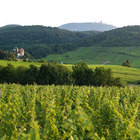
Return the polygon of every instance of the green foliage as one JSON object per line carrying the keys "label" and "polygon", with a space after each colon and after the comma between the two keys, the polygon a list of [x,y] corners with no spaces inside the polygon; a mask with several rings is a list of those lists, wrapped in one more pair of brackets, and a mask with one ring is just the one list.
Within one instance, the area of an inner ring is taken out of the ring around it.
{"label": "green foliage", "polygon": [[91,68],[90,69],[86,63],[81,63],[83,62],[76,64],[73,66],[72,67],[73,73],[72,71],[72,76],[74,80],[74,84],[77,85],[81,85],[79,86],[84,85],[93,85],[93,79],[94,81],[93,76],[93,70]]}
{"label": "green foliage", "polygon": [[[1,42],[0,45],[0,49],[6,50],[10,50],[13,49],[13,46],[18,46],[24,48],[26,53],[27,52],[30,54],[35,58],[40,58],[45,57],[50,54],[60,54],[64,53],[68,51],[71,51],[77,48],[82,47],[97,46],[101,46],[105,49],[107,47],[111,48],[114,47],[125,47],[132,46],[129,48],[133,48],[133,46],[137,46],[139,49],[140,43],[140,26],[131,26],[120,28],[119,28],[109,31],[97,33],[93,32],[73,32],[56,28],[47,27],[41,26],[15,26],[17,27],[1,28],[0,29],[0,38]],[[124,53],[120,53],[118,54],[124,55]],[[133,59],[133,54],[132,56],[130,55]],[[125,60],[127,59],[126,57]]]}
{"label": "green foliage", "polygon": [[17,83],[25,85],[26,84],[33,84],[35,83],[43,85],[49,85],[53,84],[58,85],[67,85],[72,84],[72,80],[73,82],[71,75],[71,71],[66,67],[59,64],[51,63],[45,63],[47,64],[42,64],[40,68],[34,65],[30,65],[29,68],[28,68],[24,66],[19,66],[16,68],[11,64],[7,64],[9,65],[5,66],[6,67],[0,66],[0,83],[5,83],[3,82],[12,83]]}
{"label": "green foliage", "polygon": [[7,66],[2,68],[1,71],[0,75],[1,75],[0,79],[1,83],[7,82],[8,83],[15,83],[16,78],[15,67],[13,65],[9,64],[7,64]]}
{"label": "green foliage", "polygon": [[15,60],[16,57],[15,57],[14,53],[6,51],[4,51],[0,50],[0,59],[4,59],[8,60],[12,61],[10,60]]}
{"label": "green foliage", "polygon": [[20,66],[16,68],[13,65],[9,64],[5,67],[1,67],[0,70],[0,74],[1,78],[0,82],[3,83],[5,82],[10,83],[28,84],[32,84],[36,83],[40,85],[53,85],[51,84],[60,85],[68,85],[72,84],[81,86],[84,85],[104,86],[108,85],[109,86],[123,86],[119,78],[115,79],[112,76],[111,69],[106,69],[102,67],[100,68],[96,68],[94,72],[91,68],[90,69],[86,63],[80,63],[73,66],[72,69],[74,71],[71,71],[67,68],[62,65],[54,63],[45,63],[47,64],[42,64],[40,68],[34,65],[30,65],[29,68],[23,67],[25,66]]}
{"label": "green foliage", "polygon": [[6,55],[6,52],[2,50],[0,50],[0,59],[4,59]]}
{"label": "green foliage", "polygon": [[75,65],[72,68],[73,72],[72,70],[72,76],[74,80],[74,84],[77,85],[86,85],[103,86],[123,86],[122,82],[121,82],[120,78],[113,78],[111,69],[106,69],[103,67],[96,67],[94,71],[90,68],[88,66],[86,63],[79,63]]}
{"label": "green foliage", "polygon": [[107,86],[105,85],[112,86],[123,86],[122,82],[121,82],[120,78],[115,78],[112,76],[112,72],[110,68],[108,69],[103,68],[105,67],[96,67],[94,71],[94,77],[93,75],[94,82],[93,80],[93,85],[98,86]]}
{"label": "green foliage", "polygon": [[30,65],[29,69],[26,71],[25,75],[24,75],[26,80],[26,84],[29,83],[27,84],[32,84],[38,82],[36,81],[39,73],[38,67],[34,66],[35,65]]}
{"label": "green foliage", "polygon": [[46,59],[42,59],[37,62],[41,63],[47,63],[47,60]]}
{"label": "green foliage", "polygon": [[125,60],[127,61],[123,63],[122,66],[130,67],[130,63],[129,60]]}
{"label": "green foliage", "polygon": [[97,46],[93,45],[95,46],[87,47],[81,47],[76,49],[72,51],[69,51],[65,53],[61,54],[52,54],[47,56],[46,59],[48,61],[63,62],[65,63],[63,64],[73,64],[78,63],[82,61],[88,63],[86,64],[102,65],[122,65],[122,62],[124,62],[129,59],[129,60],[131,63],[131,67],[136,68],[140,68],[140,47],[136,46],[128,46],[130,47],[124,46],[120,47],[116,46],[109,47]]}
{"label": "green foliage", "polygon": [[[104,67],[106,69],[111,69],[112,73],[112,76],[115,78],[120,78],[124,83],[131,84],[137,84],[135,83],[139,82],[140,76],[140,69],[130,68],[121,66],[113,65],[88,65],[88,67],[94,70],[95,69],[97,68],[95,67]],[[7,66],[8,63],[12,64],[15,68],[16,69],[19,67],[21,67],[21,74],[22,75],[18,76],[17,71],[14,73],[16,73],[16,77],[18,77],[17,83],[21,83],[21,84],[25,83],[26,85],[26,79],[24,78],[25,73],[24,70],[26,71],[29,67],[30,65],[34,65],[38,67],[39,70],[41,68],[39,67],[43,64],[42,63],[32,62],[28,62],[12,61],[0,60],[0,65],[1,63],[0,70],[0,75],[3,76],[4,76],[1,72],[1,71],[3,68],[3,67]],[[71,71],[73,65],[65,64],[61,65],[67,68],[67,69]],[[2,78],[0,78],[0,83],[2,80]],[[116,79],[114,79],[114,82],[118,80]],[[23,67],[23,72],[22,70]],[[21,78],[22,76],[23,78]],[[21,82],[18,82],[19,81]]]}
{"label": "green foliage", "polygon": [[18,140],[27,139],[46,139],[50,140],[55,139],[75,139],[79,140],[84,139],[94,139],[92,140],[109,139],[138,140],[140,136],[139,126],[140,126],[139,102],[140,88],[138,87],[127,87],[123,88],[113,87],[102,87],[72,86],[39,86],[35,85],[30,86],[28,85],[24,86],[13,84],[4,84],[0,86],[1,91],[0,106],[0,139],[6,140],[15,139],[20,139]]}
{"label": "green foliage", "polygon": [[38,79],[37,78],[38,84],[44,85],[48,85],[49,83],[49,85],[53,84],[58,85],[63,85],[67,84],[67,85],[71,84],[72,81],[71,76],[71,71],[65,67],[59,64],[48,63],[46,64],[42,64],[42,66],[40,68]]}
{"label": "green foliage", "polygon": [[84,32],[72,32],[65,30],[60,29],[58,28],[54,28],[42,26],[15,26],[17,27],[1,28],[0,29],[0,38],[1,42],[0,45],[0,49],[7,50],[12,50],[13,48],[13,46],[18,46],[24,48],[25,52],[27,52],[32,56],[35,58],[41,58],[51,53],[56,53],[58,54],[63,53],[69,50],[72,50],[78,47],[78,46],[85,45],[84,41],[80,43],[80,40],[87,39],[85,38],[90,37],[94,35],[94,32],[89,34],[88,34]]}
{"label": "green foliage", "polygon": [[113,80],[112,79],[113,77],[112,76],[111,69],[106,69],[103,67],[97,67],[94,71],[94,85],[98,86],[102,86],[109,85],[111,84]]}
{"label": "green foliage", "polygon": [[96,35],[98,36],[94,36],[96,37],[92,39],[94,40],[92,40],[94,44],[103,46],[107,47],[111,47],[118,46],[118,47],[123,46],[138,46],[139,48],[140,44],[140,26],[126,26],[128,27],[119,28],[109,31],[104,32],[99,34]]}
{"label": "green foliage", "polygon": [[[19,83],[25,85],[23,84],[27,84],[27,78],[26,80],[27,76],[26,73],[27,75],[27,71],[29,71],[27,67],[23,66],[18,66],[16,69],[16,83]],[[31,76],[32,76],[32,75],[31,74]]]}

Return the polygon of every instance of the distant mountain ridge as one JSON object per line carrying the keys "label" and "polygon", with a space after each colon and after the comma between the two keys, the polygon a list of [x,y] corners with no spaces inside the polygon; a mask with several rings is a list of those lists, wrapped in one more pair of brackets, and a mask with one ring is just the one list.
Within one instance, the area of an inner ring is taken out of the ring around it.
{"label": "distant mountain ridge", "polygon": [[100,22],[99,23],[95,22],[94,23],[90,22],[85,22],[87,23],[70,23],[59,26],[58,28],[63,29],[65,29],[71,31],[93,31],[91,30],[96,31],[108,31],[114,29],[116,29],[116,27],[112,25],[110,25]]}

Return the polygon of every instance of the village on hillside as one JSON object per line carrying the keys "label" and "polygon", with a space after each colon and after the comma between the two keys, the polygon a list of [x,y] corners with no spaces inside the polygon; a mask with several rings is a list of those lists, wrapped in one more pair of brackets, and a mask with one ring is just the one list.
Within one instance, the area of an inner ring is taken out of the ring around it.
{"label": "village on hillside", "polygon": [[19,59],[23,59],[22,58],[24,55],[24,49],[22,48],[18,49],[16,46],[13,50],[13,52],[15,55],[17,60]]}

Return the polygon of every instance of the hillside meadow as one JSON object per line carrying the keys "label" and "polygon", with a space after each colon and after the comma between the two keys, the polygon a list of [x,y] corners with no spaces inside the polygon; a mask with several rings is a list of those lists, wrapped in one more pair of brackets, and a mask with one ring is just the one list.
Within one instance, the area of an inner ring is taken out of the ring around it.
{"label": "hillside meadow", "polygon": [[89,47],[82,47],[66,53],[62,54],[56,54],[48,55],[46,58],[46,60],[50,61],[59,62],[63,62],[67,64],[74,64],[83,61],[87,63],[88,64],[94,64],[111,65],[121,65],[127,60],[131,61],[130,62],[131,67],[138,68],[140,68],[140,47],[135,46],[127,47],[108,47],[96,46],[93,46]]}
{"label": "hillside meadow", "polygon": [[[140,81],[140,69],[126,67],[122,66],[112,65],[87,65],[94,70],[97,67],[101,67],[110,68],[112,71],[113,75],[115,78],[120,77],[122,81],[128,84],[136,84],[136,82]],[[26,62],[12,61],[0,60],[0,65],[6,66],[9,63],[15,66],[15,67],[22,66],[29,67],[29,65],[35,65],[35,66],[39,67],[44,63],[32,62]],[[72,65],[70,64],[61,64],[67,67],[72,70]]]}

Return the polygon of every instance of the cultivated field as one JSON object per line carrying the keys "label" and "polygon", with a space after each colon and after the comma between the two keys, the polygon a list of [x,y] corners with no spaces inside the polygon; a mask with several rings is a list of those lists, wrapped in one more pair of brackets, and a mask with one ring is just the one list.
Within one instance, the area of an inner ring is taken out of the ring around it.
{"label": "cultivated field", "polygon": [[4,140],[15,139],[38,139],[50,139],[50,140],[54,139],[61,140],[65,139],[76,140],[88,139],[99,140],[109,139],[128,140],[126,139],[134,140],[138,140],[140,137],[140,87],[127,87],[123,88],[111,87],[90,87],[82,86],[84,87],[72,86],[39,86],[35,85],[29,86],[22,86],[13,84],[11,85],[4,84],[0,86],[1,93],[0,104],[0,139],[6,139]]}
{"label": "cultivated field", "polygon": [[52,60],[58,62],[62,62],[70,64],[74,64],[82,61],[86,62],[88,64],[96,64],[113,65],[122,65],[122,63],[129,59],[131,66],[135,68],[140,68],[140,47],[120,47],[107,47],[93,46],[91,47],[82,47],[72,51],[66,52],[68,53],[60,54],[56,54],[50,55],[45,58],[48,60]]}

